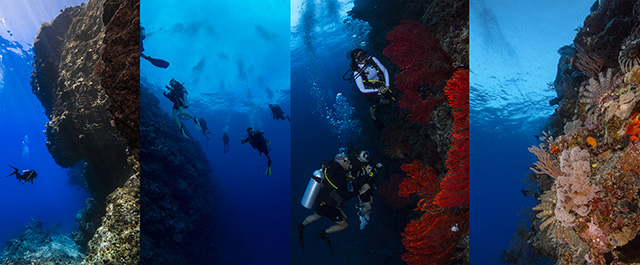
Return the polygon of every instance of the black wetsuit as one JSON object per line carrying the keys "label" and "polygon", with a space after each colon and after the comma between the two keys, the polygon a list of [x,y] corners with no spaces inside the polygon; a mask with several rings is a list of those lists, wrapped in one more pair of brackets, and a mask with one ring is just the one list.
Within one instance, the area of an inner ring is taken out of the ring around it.
{"label": "black wetsuit", "polygon": [[16,178],[18,181],[22,181],[22,184],[29,182],[33,185],[33,180],[37,177],[37,173],[36,171],[31,169],[23,170],[22,173],[23,174],[19,173],[18,169],[12,166],[11,166],[14,170],[15,171],[5,177],[8,177],[16,174]]}
{"label": "black wetsuit", "polygon": [[[359,191],[365,184],[369,184],[370,188],[364,193],[359,196],[361,202],[370,202],[373,194],[373,188],[375,184],[375,179],[376,169],[372,166],[370,162],[361,162],[354,157],[352,164],[352,169],[351,173],[354,178],[354,190]],[[368,175],[366,170],[367,166],[372,167],[370,172]]]}
{"label": "black wetsuit", "polygon": [[326,217],[335,222],[346,220],[346,217],[340,208],[344,205],[345,201],[358,195],[357,192],[349,192],[347,189],[348,176],[349,172],[342,167],[338,162],[331,161],[323,169],[323,174],[325,174],[325,178],[318,194],[316,201],[316,207],[315,212],[321,216]]}
{"label": "black wetsuit", "polygon": [[199,123],[201,127],[203,135],[206,137],[207,141],[210,139],[207,134],[211,134],[212,133],[208,130],[208,126],[206,120],[203,119],[205,118],[200,118]]}
{"label": "black wetsuit", "polygon": [[285,116],[283,111],[279,105],[271,105],[269,106],[272,112],[273,119],[280,119],[284,120],[286,119],[290,121],[289,115]]}
{"label": "black wetsuit", "polygon": [[222,139],[224,143],[224,153],[228,153],[227,152],[229,148],[229,139],[230,141],[229,137],[226,132],[225,132],[222,138]]}
{"label": "black wetsuit", "polygon": [[174,103],[172,108],[178,110],[180,106],[181,107],[186,108],[184,97],[186,93],[185,87],[180,84],[178,82],[176,86],[172,86],[172,89],[170,89],[169,93],[164,93],[165,96],[170,99],[170,101]]}

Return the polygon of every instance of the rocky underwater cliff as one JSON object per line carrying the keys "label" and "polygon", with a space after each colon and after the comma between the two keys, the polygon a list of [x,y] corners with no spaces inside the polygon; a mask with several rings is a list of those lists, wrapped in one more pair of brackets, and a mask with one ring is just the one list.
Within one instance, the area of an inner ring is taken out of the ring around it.
{"label": "rocky underwater cliff", "polygon": [[173,119],[160,108],[158,99],[149,90],[149,83],[141,82],[141,149],[142,175],[141,200],[143,229],[141,235],[142,240],[141,253],[141,264],[210,264],[215,261],[216,247],[214,243],[214,235],[215,219],[213,214],[214,204],[213,199],[214,191],[211,179],[212,170],[200,143],[195,140],[184,137]]}
{"label": "rocky underwater cliff", "polygon": [[[29,225],[23,235],[11,241],[11,246],[3,254],[4,258],[20,256],[21,245],[47,250],[41,255],[27,255],[18,264],[76,264],[82,261],[85,265],[99,262],[119,264],[137,264],[139,257],[139,104],[139,0],[89,0],[86,4],[66,8],[51,22],[42,25],[33,45],[34,55],[34,69],[31,82],[33,92],[41,102],[49,119],[46,132],[48,149],[57,164],[66,168],[79,165],[88,190],[92,196],[87,202],[87,207],[78,216],[78,228],[73,234],[73,241],[69,240],[54,245],[61,249],[44,245],[62,237],[57,235],[41,236],[31,236],[39,225]],[[70,249],[77,251],[84,249],[79,255],[63,254]],[[42,246],[30,246],[39,242]]]}

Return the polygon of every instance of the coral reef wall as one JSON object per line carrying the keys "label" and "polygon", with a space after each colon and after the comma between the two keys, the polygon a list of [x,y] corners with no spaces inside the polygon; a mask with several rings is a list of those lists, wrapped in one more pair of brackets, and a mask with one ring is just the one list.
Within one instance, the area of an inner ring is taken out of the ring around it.
{"label": "coral reef wall", "polygon": [[113,115],[106,110],[109,105],[110,100],[96,71],[101,59],[98,52],[102,46],[105,30],[102,20],[103,10],[102,1],[94,0],[80,6],[66,8],[53,22],[43,24],[34,42],[34,69],[31,82],[33,92],[40,100],[49,119],[46,130],[47,146],[57,164],[63,167],[70,167],[81,161],[86,161],[87,165],[85,177],[90,190],[101,205],[109,193],[124,183],[133,172],[127,160],[127,141],[115,125]]}
{"label": "coral reef wall", "polygon": [[[412,198],[417,207],[406,215],[413,219],[406,227],[403,233],[403,243],[407,252],[403,256],[403,260],[410,264],[463,264],[469,262],[468,251],[468,116],[452,115],[452,107],[468,111],[468,97],[457,97],[445,94],[445,87],[449,79],[462,94],[468,96],[469,39],[469,1],[452,0],[440,1],[378,1],[356,0],[350,16],[369,22],[372,27],[367,50],[379,59],[388,69],[393,82],[391,89],[399,99],[388,105],[381,104],[376,116],[386,125],[382,131],[386,157],[381,161],[385,166],[378,181],[381,185],[380,191],[388,205],[398,208],[406,207],[406,202],[402,197]],[[433,203],[435,195],[442,185],[443,190],[439,200],[440,205]],[[438,190],[425,186],[426,179],[430,179]],[[399,167],[403,169],[414,168],[403,173],[398,172]],[[428,174],[416,169],[425,167]],[[443,223],[450,224],[456,223],[455,229]],[[456,70],[461,73],[452,78]],[[456,132],[457,137],[452,137],[452,131]],[[445,182],[441,181],[445,176],[449,176]],[[437,235],[434,239],[428,235]]]}
{"label": "coral reef wall", "polygon": [[548,126],[552,133],[545,134],[539,147],[533,147],[529,150],[540,160],[532,167],[539,189],[534,195],[539,204],[532,209],[537,213],[531,224],[528,244],[536,254],[547,256],[561,264],[635,264],[640,262],[640,176],[640,152],[638,139],[640,110],[640,43],[640,1],[602,1],[586,18],[583,26],[579,28],[573,43],[560,49],[561,56],[557,77],[553,84],[559,96],[550,104],[559,104]]}
{"label": "coral reef wall", "polygon": [[141,214],[142,225],[141,238],[141,264],[214,264],[215,252],[213,229],[216,220],[213,215],[213,188],[210,174],[212,170],[199,142],[184,137],[171,117],[160,108],[158,99],[148,91],[143,82],[141,86],[141,200],[141,207],[144,209]]}

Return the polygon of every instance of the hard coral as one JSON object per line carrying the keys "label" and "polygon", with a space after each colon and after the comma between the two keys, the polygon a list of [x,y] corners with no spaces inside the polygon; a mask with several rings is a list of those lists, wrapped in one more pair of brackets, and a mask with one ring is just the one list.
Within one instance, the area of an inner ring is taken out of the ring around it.
{"label": "hard coral", "polygon": [[447,163],[448,172],[441,184],[442,189],[437,195],[435,200],[438,205],[442,207],[455,207],[457,206],[468,207],[469,201],[469,80],[469,73],[468,69],[459,69],[449,81],[444,92],[447,94],[454,118],[452,132],[452,143],[447,155]]}

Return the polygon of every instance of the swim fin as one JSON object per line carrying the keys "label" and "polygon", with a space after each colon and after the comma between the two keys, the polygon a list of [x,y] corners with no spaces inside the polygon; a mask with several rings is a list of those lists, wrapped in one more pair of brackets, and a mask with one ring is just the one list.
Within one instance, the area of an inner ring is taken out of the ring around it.
{"label": "swim fin", "polygon": [[330,240],[327,233],[326,234],[325,230],[320,230],[319,229],[318,234],[321,238],[322,239],[328,244],[331,251],[332,251],[332,248]]}
{"label": "swim fin", "polygon": [[197,130],[200,131],[202,130],[201,126],[197,119],[195,117],[194,119],[195,125]]}
{"label": "swim fin", "polygon": [[265,174],[266,176],[270,176],[271,174],[271,166],[268,166],[265,172]]}
{"label": "swim fin", "polygon": [[297,227],[299,243],[304,251],[305,247],[304,246],[304,241],[303,237],[304,231],[305,226],[302,224],[298,224]]}
{"label": "swim fin", "polygon": [[166,68],[169,66],[169,62],[159,59],[157,59],[147,56],[142,53],[141,52],[141,57],[147,60],[155,66],[161,68]]}
{"label": "swim fin", "polygon": [[190,138],[186,133],[184,128],[181,128],[181,131],[184,137],[189,138]]}

